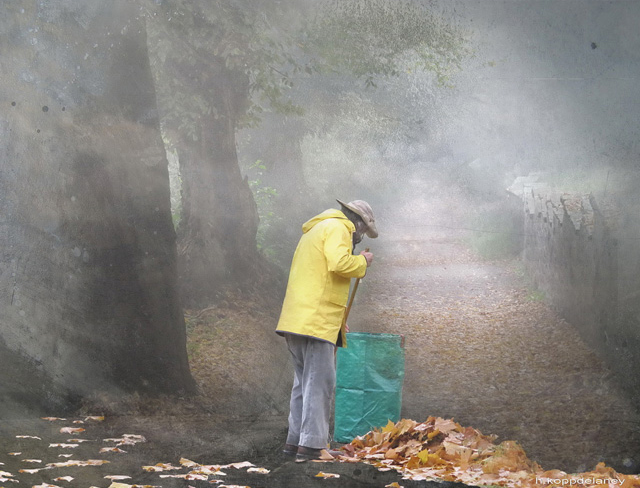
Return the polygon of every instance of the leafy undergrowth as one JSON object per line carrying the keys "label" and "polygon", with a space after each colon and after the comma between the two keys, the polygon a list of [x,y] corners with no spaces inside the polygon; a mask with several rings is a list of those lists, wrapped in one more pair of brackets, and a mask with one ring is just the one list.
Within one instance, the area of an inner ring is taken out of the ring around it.
{"label": "leafy undergrowth", "polygon": [[345,462],[365,462],[383,470],[395,469],[407,480],[439,480],[461,482],[470,485],[492,485],[514,487],[548,486],[552,485],[569,486],[579,485],[585,487],[606,485],[610,487],[619,486],[625,488],[640,487],[640,476],[620,474],[603,463],[598,463],[594,470],[589,472],[570,474],[556,469],[545,471],[536,463],[530,460],[520,445],[512,440],[494,444],[495,436],[488,436],[471,427],[464,427],[450,419],[430,417],[424,422],[420,423],[412,420],[404,419],[396,423],[389,422],[387,426],[357,438],[343,448],[349,457],[340,457]]}

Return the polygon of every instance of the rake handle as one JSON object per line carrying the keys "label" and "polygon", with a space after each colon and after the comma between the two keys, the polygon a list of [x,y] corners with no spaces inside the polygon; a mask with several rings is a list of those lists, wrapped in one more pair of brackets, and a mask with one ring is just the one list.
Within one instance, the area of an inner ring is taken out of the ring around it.
{"label": "rake handle", "polygon": [[[348,316],[350,312],[359,283],[361,278],[356,278],[354,285],[345,313],[344,317],[343,324],[346,324]],[[365,252],[369,252],[369,248],[365,248]]]}

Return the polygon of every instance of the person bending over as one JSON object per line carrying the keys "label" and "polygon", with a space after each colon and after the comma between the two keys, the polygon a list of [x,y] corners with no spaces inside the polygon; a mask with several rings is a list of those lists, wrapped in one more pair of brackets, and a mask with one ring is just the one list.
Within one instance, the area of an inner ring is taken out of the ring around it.
{"label": "person bending over", "polygon": [[337,200],[342,210],[328,209],[304,223],[302,227],[303,234],[293,256],[288,283],[276,332],[285,337],[294,367],[294,381],[291,393],[287,440],[284,449],[285,454],[295,455],[297,460],[317,459],[328,445],[331,408],[336,379],[335,360],[335,346],[342,346],[342,329],[351,278],[362,278],[373,261],[373,254],[366,251],[354,256],[353,251],[365,234],[371,238],[376,238],[378,234],[372,209],[366,201],[356,200],[347,203]]}

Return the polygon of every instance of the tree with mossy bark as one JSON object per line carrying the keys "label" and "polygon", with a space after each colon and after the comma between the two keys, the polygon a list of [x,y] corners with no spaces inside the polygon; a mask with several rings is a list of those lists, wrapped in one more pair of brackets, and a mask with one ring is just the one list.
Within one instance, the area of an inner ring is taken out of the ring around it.
{"label": "tree with mossy bark", "polygon": [[[177,148],[182,180],[182,213],[178,231],[181,290],[186,304],[206,305],[228,286],[249,288],[268,272],[256,244],[258,218],[255,201],[246,178],[240,172],[235,138],[239,128],[259,123],[264,110],[277,110],[297,117],[304,114],[304,103],[294,104],[285,98],[296,77],[332,73],[363,80],[365,86],[373,87],[377,78],[398,75],[400,65],[410,56],[418,69],[434,71],[443,82],[467,54],[463,34],[417,2],[392,0],[328,2],[223,0],[208,1],[165,0],[159,5],[147,2],[150,34],[150,48],[158,92],[165,137]],[[289,157],[287,172],[304,184],[298,162]]]}

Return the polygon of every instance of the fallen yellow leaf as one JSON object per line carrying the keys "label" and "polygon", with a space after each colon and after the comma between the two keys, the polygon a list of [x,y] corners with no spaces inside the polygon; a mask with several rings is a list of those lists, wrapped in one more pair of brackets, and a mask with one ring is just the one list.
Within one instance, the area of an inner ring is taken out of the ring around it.
{"label": "fallen yellow leaf", "polygon": [[331,478],[340,478],[340,475],[338,474],[330,473],[326,473],[322,471],[315,475],[315,477],[326,479]]}
{"label": "fallen yellow leaf", "polygon": [[382,430],[383,433],[392,432],[393,432],[396,430],[396,426],[395,425],[390,419],[387,424]]}

